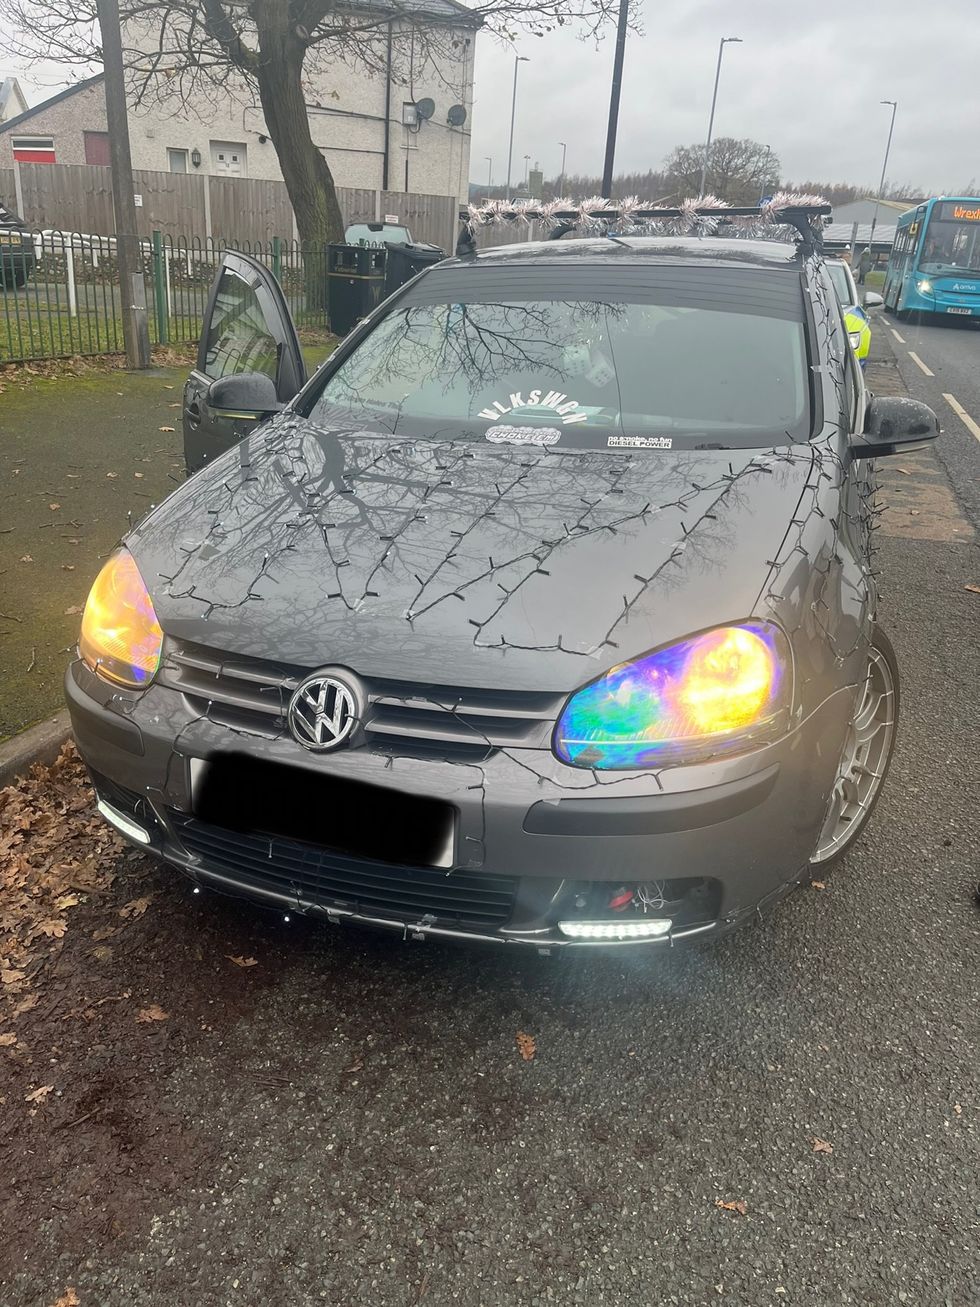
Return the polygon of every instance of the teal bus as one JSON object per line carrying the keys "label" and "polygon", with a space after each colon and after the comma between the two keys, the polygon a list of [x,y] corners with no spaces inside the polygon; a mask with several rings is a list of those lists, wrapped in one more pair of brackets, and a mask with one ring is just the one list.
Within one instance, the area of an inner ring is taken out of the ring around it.
{"label": "teal bus", "polygon": [[911,313],[980,317],[980,197],[943,197],[930,199],[902,214],[898,220],[894,245],[889,259],[883,293],[886,309],[901,317]]}

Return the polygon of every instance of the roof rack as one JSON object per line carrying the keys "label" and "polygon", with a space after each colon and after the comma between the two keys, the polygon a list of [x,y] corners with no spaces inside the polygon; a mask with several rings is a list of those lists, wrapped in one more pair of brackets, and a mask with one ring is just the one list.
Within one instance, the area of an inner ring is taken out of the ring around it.
{"label": "roof rack", "polygon": [[771,236],[788,227],[794,230],[804,253],[822,249],[822,231],[833,209],[822,197],[785,192],[776,195],[759,206],[733,207],[711,196],[670,208],[630,199],[615,203],[595,198],[576,204],[563,199],[544,204],[492,201],[482,206],[471,205],[460,210],[461,227],[456,247],[457,256],[476,254],[476,228],[487,225],[541,222],[550,229],[547,239],[555,240],[575,230],[601,235],[612,235],[643,228],[647,234],[680,235],[716,234],[721,229],[734,226],[739,234]]}

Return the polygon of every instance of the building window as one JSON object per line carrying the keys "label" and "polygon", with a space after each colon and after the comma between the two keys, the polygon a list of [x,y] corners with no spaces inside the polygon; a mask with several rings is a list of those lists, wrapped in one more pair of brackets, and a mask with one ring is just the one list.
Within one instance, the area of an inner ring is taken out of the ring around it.
{"label": "building window", "polygon": [[52,136],[14,136],[11,141],[14,160],[18,162],[45,163],[56,163],[54,144]]}
{"label": "building window", "polygon": [[83,131],[84,140],[85,160],[87,164],[105,166],[110,165],[109,137],[108,132],[94,131]]}
{"label": "building window", "polygon": [[210,141],[210,147],[212,172],[217,175],[234,176],[247,176],[247,165],[246,147],[244,143],[216,141]]}
{"label": "building window", "polygon": [[168,148],[167,153],[169,171],[172,173],[188,173],[188,151],[185,149],[173,148]]}

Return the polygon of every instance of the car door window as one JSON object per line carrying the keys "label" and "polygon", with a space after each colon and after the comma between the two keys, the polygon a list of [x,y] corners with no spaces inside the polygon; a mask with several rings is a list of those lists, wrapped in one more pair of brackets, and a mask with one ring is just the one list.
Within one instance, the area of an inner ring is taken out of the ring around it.
{"label": "car door window", "polygon": [[247,371],[263,373],[275,382],[277,376],[279,357],[278,344],[269,331],[266,319],[256,293],[246,281],[229,267],[222,272],[218,286],[206,344],[204,372],[213,379]]}

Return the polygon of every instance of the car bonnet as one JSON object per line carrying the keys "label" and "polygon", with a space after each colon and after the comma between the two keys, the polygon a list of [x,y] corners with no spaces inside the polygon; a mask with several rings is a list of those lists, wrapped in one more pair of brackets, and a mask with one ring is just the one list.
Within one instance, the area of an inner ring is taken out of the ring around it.
{"label": "car bonnet", "polygon": [[253,436],[187,482],[131,533],[128,541],[167,635],[239,656],[276,660],[302,669],[340,663],[367,675],[453,684],[542,689],[570,689],[630,657],[699,629],[751,615],[810,471],[813,452],[808,444],[771,450],[563,452],[544,447],[407,439],[319,428],[289,416]]}

